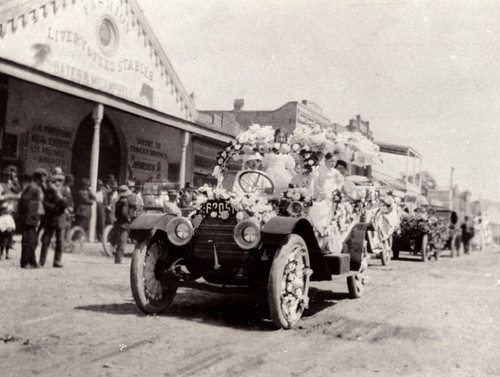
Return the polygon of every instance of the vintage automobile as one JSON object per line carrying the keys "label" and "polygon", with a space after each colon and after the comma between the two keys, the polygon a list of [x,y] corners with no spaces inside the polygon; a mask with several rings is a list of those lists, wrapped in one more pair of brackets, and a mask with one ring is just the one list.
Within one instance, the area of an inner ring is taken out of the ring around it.
{"label": "vintage automobile", "polygon": [[138,217],[131,225],[130,237],[138,242],[133,255],[130,272],[131,288],[137,306],[144,312],[149,314],[162,312],[171,305],[179,285],[185,284],[192,288],[204,289],[208,286],[256,288],[266,288],[268,306],[274,325],[279,328],[289,329],[298,323],[304,310],[308,307],[308,294],[311,281],[332,280],[332,276],[346,278],[350,298],[358,298],[362,296],[367,269],[367,231],[373,227],[368,223],[354,222],[342,240],[342,251],[337,253],[326,252],[316,234],[310,221],[303,215],[304,203],[273,192],[273,184],[265,173],[253,170],[244,172],[237,179],[243,194],[239,197],[242,201],[263,198],[272,209],[273,216],[263,225],[250,217],[242,219],[235,207],[238,203],[235,194],[214,190],[207,196],[207,200],[190,217],[176,217],[159,213],[146,213]]}
{"label": "vintage automobile", "polygon": [[[430,255],[429,242],[429,235],[430,231],[427,220],[421,219],[414,216],[406,216],[401,221],[400,229],[397,232],[393,234],[392,249],[394,259],[399,259],[400,253],[404,251],[408,252],[412,255],[420,257],[423,262],[427,261]],[[437,249],[433,251],[435,258],[439,251]]]}
{"label": "vintage automobile", "polygon": [[460,256],[463,252],[463,248],[461,232],[460,228],[458,226],[458,218],[456,213],[450,210],[444,209],[434,209],[434,215],[442,225],[443,223],[442,229],[437,231],[441,233],[432,238],[438,238],[441,244],[441,249],[445,249],[450,250],[450,254],[451,258]]}

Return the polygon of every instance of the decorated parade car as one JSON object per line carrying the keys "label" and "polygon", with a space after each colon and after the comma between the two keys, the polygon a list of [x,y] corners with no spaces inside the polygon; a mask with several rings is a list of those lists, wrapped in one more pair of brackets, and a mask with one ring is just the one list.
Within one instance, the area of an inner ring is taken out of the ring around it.
{"label": "decorated parade car", "polygon": [[[376,158],[377,149],[360,148],[358,144],[366,142],[358,135],[344,135],[343,139],[332,133],[319,129],[299,130],[287,140],[277,143],[271,126],[253,125],[219,153],[214,174],[220,183],[216,188],[204,186],[198,189],[199,195],[195,210],[184,218],[148,212],[138,217],[131,225],[130,237],[137,240],[130,271],[132,293],[138,308],[147,313],[159,313],[170,306],[180,285],[203,289],[218,286],[230,291],[229,287],[266,288],[269,311],[275,327],[288,329],[297,324],[308,305],[310,281],[323,281],[338,277],[345,277],[350,297],[359,298],[363,293],[367,268],[368,230],[373,229],[371,224],[359,221],[364,211],[374,205],[373,200],[362,196],[348,202],[341,189],[331,183],[340,176],[333,174],[330,181],[324,182],[322,196],[314,196],[313,180],[323,181],[329,174],[311,174],[322,169],[321,160],[336,155],[352,162],[359,160],[366,165]],[[283,158],[284,164],[290,162],[289,156],[293,156],[296,173],[287,189],[277,171],[252,169],[264,158]],[[230,190],[225,189],[224,178],[230,161],[240,161],[247,167],[231,178]]]}
{"label": "decorated parade car", "polygon": [[392,246],[394,258],[398,259],[401,252],[408,252],[412,255],[417,256],[424,262],[429,260],[432,255],[436,260],[439,259],[444,250],[450,250],[451,257],[458,256],[461,246],[461,240],[460,231],[456,226],[456,214],[448,210],[439,210],[420,208],[412,215],[406,216],[402,219],[399,231],[394,233]]}

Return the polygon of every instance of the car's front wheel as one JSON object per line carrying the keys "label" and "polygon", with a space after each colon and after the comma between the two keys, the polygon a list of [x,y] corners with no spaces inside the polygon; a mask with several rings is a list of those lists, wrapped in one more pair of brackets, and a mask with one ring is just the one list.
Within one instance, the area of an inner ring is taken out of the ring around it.
{"label": "car's front wheel", "polygon": [[311,271],[308,249],[306,243],[299,235],[291,234],[286,242],[276,251],[271,268],[268,284],[268,303],[273,323],[276,327],[280,328],[289,329],[299,322],[303,312],[308,305],[308,294]]}
{"label": "car's front wheel", "polygon": [[167,272],[173,261],[172,257],[168,251],[167,245],[161,239],[156,239],[148,243],[139,243],[136,248],[133,254],[130,272],[132,294],[137,305],[142,311],[148,314],[153,314],[162,312],[170,306],[176,293],[178,286],[178,279]]}

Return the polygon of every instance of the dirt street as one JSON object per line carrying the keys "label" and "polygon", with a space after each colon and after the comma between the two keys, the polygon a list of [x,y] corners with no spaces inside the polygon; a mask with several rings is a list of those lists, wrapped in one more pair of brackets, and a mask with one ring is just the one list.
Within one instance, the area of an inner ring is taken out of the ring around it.
{"label": "dirt street", "polygon": [[12,254],[13,259],[0,261],[0,295],[2,302],[0,310],[0,376],[324,376],[500,376],[500,251],[491,249],[452,259],[446,255],[438,261],[423,263],[410,256],[382,267],[379,260],[370,260],[369,279],[363,298],[356,300],[348,299],[345,279],[327,283],[313,283],[310,295],[310,305],[298,328],[286,331],[273,329],[265,307],[265,299],[242,294],[227,295],[180,288],[169,312],[158,316],[145,316],[135,307],[129,287],[129,257],[123,265],[114,265],[112,259],[103,257],[96,246],[86,248],[83,252],[63,255],[64,269],[49,268],[22,270],[18,267],[20,253],[18,245]]}

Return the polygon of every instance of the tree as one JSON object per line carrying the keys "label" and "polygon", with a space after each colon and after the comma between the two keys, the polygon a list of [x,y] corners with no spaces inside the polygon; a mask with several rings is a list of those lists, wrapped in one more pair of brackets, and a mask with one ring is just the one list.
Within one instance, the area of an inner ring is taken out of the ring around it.
{"label": "tree", "polygon": [[[437,185],[436,181],[433,175],[427,171],[422,171],[422,182],[421,191],[422,195],[427,196],[428,196],[429,190],[433,190],[436,189]],[[415,184],[418,184],[420,176],[419,172],[415,176]],[[401,179],[404,183],[406,177],[404,173],[400,173],[401,177]],[[413,183],[413,176],[408,176],[408,182]]]}

